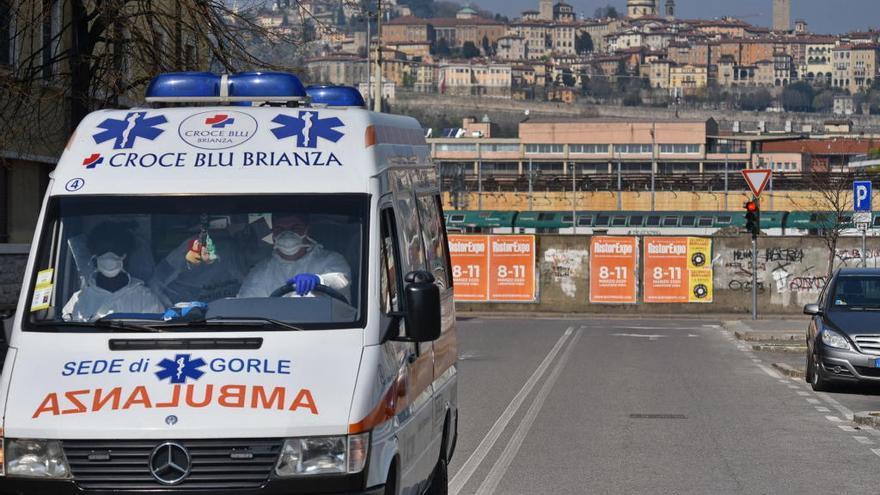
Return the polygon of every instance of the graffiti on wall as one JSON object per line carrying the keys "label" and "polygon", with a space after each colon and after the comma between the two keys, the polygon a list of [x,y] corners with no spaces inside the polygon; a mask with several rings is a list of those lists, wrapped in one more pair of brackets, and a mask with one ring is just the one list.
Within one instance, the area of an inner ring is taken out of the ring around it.
{"label": "graffiti on wall", "polygon": [[586,280],[586,268],[589,257],[589,251],[585,249],[563,249],[549,248],[543,252],[544,262],[544,271],[549,274],[554,282],[558,284],[564,295],[570,298],[575,298],[577,293],[576,280]]}

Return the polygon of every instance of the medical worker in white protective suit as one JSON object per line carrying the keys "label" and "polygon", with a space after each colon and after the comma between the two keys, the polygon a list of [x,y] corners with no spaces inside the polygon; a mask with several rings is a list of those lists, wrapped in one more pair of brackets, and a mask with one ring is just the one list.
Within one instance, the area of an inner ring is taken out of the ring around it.
{"label": "medical worker in white protective suit", "polygon": [[93,228],[88,237],[87,246],[92,254],[96,269],[84,288],[76,292],[62,309],[62,318],[67,321],[93,321],[112,313],[162,313],[165,309],[151,290],[140,280],[129,275],[124,269],[125,259],[134,247],[134,235],[120,223],[104,222]]}
{"label": "medical worker in white protective suit", "polygon": [[289,282],[294,287],[296,295],[307,296],[319,283],[336,290],[345,296],[350,298],[351,269],[342,255],[326,249],[308,236],[308,227],[304,216],[294,214],[282,216],[275,214],[272,219],[272,229],[274,244],[274,250],[270,257],[257,264],[244,278],[238,297],[268,297],[272,292]]}

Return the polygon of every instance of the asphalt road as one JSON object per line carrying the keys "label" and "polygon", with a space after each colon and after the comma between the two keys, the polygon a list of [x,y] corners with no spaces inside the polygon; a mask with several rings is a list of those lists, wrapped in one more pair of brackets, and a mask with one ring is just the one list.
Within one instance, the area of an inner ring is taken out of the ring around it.
{"label": "asphalt road", "polygon": [[[460,439],[450,470],[450,494],[616,494],[717,494],[736,493],[761,494],[878,493],[880,484],[880,431],[856,428],[847,420],[852,411],[835,395],[812,392],[803,381],[783,377],[770,368],[771,362],[738,341],[717,322],[702,320],[518,320],[476,319],[460,321]],[[859,406],[873,403],[880,410],[880,396],[861,396]]]}

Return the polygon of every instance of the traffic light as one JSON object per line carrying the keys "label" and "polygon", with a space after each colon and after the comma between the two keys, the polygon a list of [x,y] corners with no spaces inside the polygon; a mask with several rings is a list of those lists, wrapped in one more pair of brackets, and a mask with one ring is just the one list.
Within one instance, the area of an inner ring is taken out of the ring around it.
{"label": "traffic light", "polygon": [[744,207],[746,210],[746,229],[753,237],[757,237],[760,233],[760,209],[758,201],[756,200],[745,202]]}

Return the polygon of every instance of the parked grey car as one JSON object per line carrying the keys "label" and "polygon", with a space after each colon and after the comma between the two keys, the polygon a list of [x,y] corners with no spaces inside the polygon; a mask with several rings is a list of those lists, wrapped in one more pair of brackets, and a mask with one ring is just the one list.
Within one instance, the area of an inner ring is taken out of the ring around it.
{"label": "parked grey car", "polygon": [[832,390],[837,385],[845,383],[880,384],[880,269],[846,268],[837,271],[826,285],[816,304],[805,305],[804,313],[812,316],[807,332],[806,379],[816,391]]}

